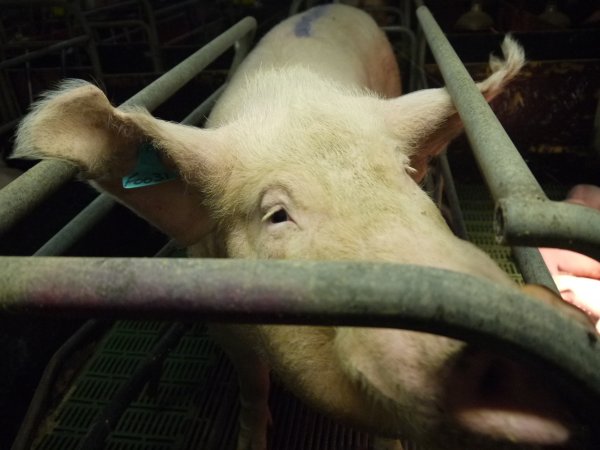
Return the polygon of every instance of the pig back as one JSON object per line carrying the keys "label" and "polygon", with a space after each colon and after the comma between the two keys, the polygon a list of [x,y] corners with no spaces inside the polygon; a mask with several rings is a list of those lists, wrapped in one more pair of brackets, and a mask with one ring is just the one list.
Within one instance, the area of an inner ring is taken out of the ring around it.
{"label": "pig back", "polygon": [[293,83],[295,70],[301,68],[312,72],[343,87],[358,89],[368,89],[377,93],[383,97],[395,97],[401,93],[399,72],[392,48],[384,33],[367,13],[355,8],[339,4],[318,6],[288,18],[266,34],[240,66],[212,115],[211,120],[218,122],[227,121],[227,116],[235,113],[236,107],[245,97],[244,93],[251,85],[247,80],[261,77],[261,73],[270,70],[277,70],[288,73],[287,79]]}

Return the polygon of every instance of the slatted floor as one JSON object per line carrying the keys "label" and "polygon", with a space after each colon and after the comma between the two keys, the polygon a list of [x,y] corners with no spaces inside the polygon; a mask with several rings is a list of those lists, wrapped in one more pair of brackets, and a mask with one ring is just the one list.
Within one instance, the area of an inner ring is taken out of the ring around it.
{"label": "slatted floor", "polygon": [[[154,393],[146,386],[140,395],[130,406],[106,442],[105,448],[109,450],[229,450],[235,447],[237,407],[237,389],[233,369],[222,353],[207,336],[203,325],[196,325],[188,332],[168,357]],[[165,325],[158,322],[121,321],[116,323],[99,344],[94,355],[69,390],[63,400],[42,428],[34,446],[37,450],[75,450],[100,409],[107,404],[119,387],[136,368],[156,342]],[[371,448],[370,436],[343,427],[308,410],[280,388],[275,385],[271,398],[271,407],[274,424],[271,439],[273,450],[367,450]],[[459,192],[468,230],[471,240],[493,256],[503,268],[517,281],[522,281],[508,250],[495,244],[491,232],[492,204],[480,186],[463,186]],[[414,450],[411,446],[406,445],[406,450]]]}

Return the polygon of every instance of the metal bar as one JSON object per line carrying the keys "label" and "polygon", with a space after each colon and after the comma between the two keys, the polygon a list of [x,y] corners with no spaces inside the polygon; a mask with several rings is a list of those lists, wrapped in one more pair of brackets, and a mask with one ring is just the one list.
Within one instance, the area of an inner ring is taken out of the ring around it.
{"label": "metal bar", "polygon": [[153,9],[147,0],[139,0],[148,22],[148,36],[151,53],[153,62],[154,70],[160,72],[164,70],[160,53],[160,48],[155,17]]}
{"label": "metal bar", "polygon": [[90,27],[86,18],[81,9],[81,2],[70,2],[70,9],[71,13],[75,18],[76,22],[78,22],[86,35],[90,37],[90,38],[86,46],[86,50],[92,66],[93,74],[98,83],[104,84],[103,73],[97,49],[97,44],[94,37],[95,36]]}
{"label": "metal bar", "polygon": [[62,41],[42,49],[32,51],[22,55],[0,62],[0,70],[15,66],[48,54],[54,53],[66,48],[76,46],[85,43],[89,40],[89,36],[79,36],[74,38]]}
{"label": "metal bar", "polygon": [[42,375],[16,437],[12,445],[11,450],[27,450],[32,448],[32,443],[36,436],[36,432],[48,408],[50,395],[55,387],[59,376],[64,369],[66,360],[85,345],[100,337],[100,336],[110,324],[110,322],[104,322],[94,319],[90,319],[57,350],[48,363]]}
{"label": "metal bar", "polygon": [[177,11],[179,9],[193,5],[198,3],[198,0],[185,0],[156,10],[155,9],[154,13],[156,17],[167,14],[173,11]]}
{"label": "metal bar", "polygon": [[[73,177],[77,173],[77,169],[71,164],[61,161],[48,160],[39,163],[0,191],[0,236],[6,232],[48,196]],[[255,19],[249,17],[242,20],[225,32],[140,91],[120,106],[142,106],[151,111],[171,96],[237,41],[254,32],[256,25]],[[241,60],[244,51],[248,51],[248,44],[237,47],[236,57]]]}
{"label": "metal bar", "polygon": [[497,239],[502,243],[506,243],[522,246],[564,248],[572,250],[588,255],[593,258],[600,260],[600,211],[576,204],[531,198],[511,197],[497,200],[494,223]]}
{"label": "metal bar", "polygon": [[73,165],[64,161],[49,160],[40,162],[6,186],[0,192],[0,237],[44,200],[57,190],[77,173],[77,168]]}
{"label": "metal bar", "polygon": [[207,117],[210,111],[220,96],[226,88],[226,84],[224,84],[218,88],[200,105],[191,112],[183,119],[181,123],[185,124],[194,125],[196,126],[201,124]]}
{"label": "metal bar", "polygon": [[90,15],[102,12],[106,12],[111,10],[123,8],[124,6],[137,5],[139,4],[138,0],[131,0],[129,1],[125,1],[118,3],[99,7],[87,10],[83,10],[82,13],[86,15]]}
{"label": "metal bar", "polygon": [[479,91],[465,68],[427,8],[421,5],[417,10],[417,15],[432,52],[438,64],[448,90],[463,122],[477,161],[496,203],[496,237],[500,243],[525,246],[541,246],[567,248],[587,254],[595,258],[600,259],[600,212],[575,205],[549,201],[495,115]]}
{"label": "metal bar", "polygon": [[468,233],[462,212],[458,195],[456,191],[454,180],[445,150],[439,157],[440,168],[444,182],[444,190],[452,216],[453,221],[452,225],[455,232],[461,239],[468,239]]}
{"label": "metal bar", "polygon": [[129,378],[121,385],[108,404],[104,406],[89,426],[87,433],[80,441],[75,450],[102,450],[106,448],[106,438],[114,429],[130,404],[134,401],[151,378],[159,371],[170,352],[174,349],[191,326],[190,324],[176,323],[170,327],[136,368]]}
{"label": "metal bar", "polygon": [[172,95],[235,43],[256,29],[256,20],[248,16],[236,24],[179,64],[125,102],[122,106],[142,105],[151,111]]}
{"label": "metal bar", "polygon": [[163,47],[172,46],[186,39],[201,33],[205,31],[205,24],[204,26],[200,26],[197,28],[188,32],[181,34],[169,40],[163,41]]}
{"label": "metal bar", "polygon": [[100,195],[87,206],[32,255],[35,256],[49,256],[60,255],[64,253],[83,236],[103,217],[113,208],[116,202],[111,198],[106,195]]}
{"label": "metal bar", "polygon": [[514,257],[525,282],[542,285],[547,287],[559,295],[560,293],[537,247],[512,247],[511,250]]}
{"label": "metal bar", "polygon": [[83,258],[57,257],[36,258],[20,257],[0,257],[0,310],[4,314],[18,313],[110,317],[153,318],[252,323],[281,323],[395,327],[436,333],[501,350],[520,353],[524,357],[535,358],[560,369],[577,383],[600,395],[600,343],[592,327],[574,320],[555,306],[533,300],[515,289],[465,274],[435,268],[379,263],[288,261],[258,261],[221,259]]}
{"label": "metal bar", "polygon": [[545,199],[544,193],[499,122],[497,118],[475,85],[472,79],[456,53],[451,47],[444,34],[426,7],[419,7],[416,12],[434,57],[446,83],[446,87],[460,115],[481,168],[494,198],[504,198],[515,193],[523,193],[529,195],[535,195]]}
{"label": "metal bar", "polygon": [[[23,450],[30,449],[37,428],[46,410],[50,393],[55,384],[57,376],[64,366],[66,359],[88,342],[96,338],[113,323],[105,322],[95,319],[90,319],[55,352],[45,369],[16,437],[10,450]],[[171,240],[156,253],[155,257],[166,257],[178,248],[176,242]]]}
{"label": "metal bar", "polygon": [[24,7],[39,6],[67,6],[69,1],[70,0],[0,0],[0,6]]}
{"label": "metal bar", "polygon": [[5,43],[2,44],[2,48],[5,50],[10,50],[14,49],[18,50],[29,49],[38,49],[50,46],[55,44],[59,42],[63,42],[63,40],[38,40],[34,41],[20,41]]}
{"label": "metal bar", "polygon": [[[410,58],[415,58],[417,51],[417,46],[416,37],[413,31],[407,27],[401,26],[385,26],[380,28],[387,33],[396,33],[404,35],[408,39],[409,43],[410,53]],[[412,92],[416,89],[416,85],[415,80],[417,75],[416,72],[416,65],[409,58],[409,63],[411,64],[411,68],[409,72],[408,92]]]}
{"label": "metal bar", "polygon": [[98,28],[124,27],[128,26],[135,27],[139,27],[145,30],[148,35],[149,33],[149,25],[142,20],[138,19],[125,19],[121,20],[101,21],[92,21],[88,22],[91,27]]}

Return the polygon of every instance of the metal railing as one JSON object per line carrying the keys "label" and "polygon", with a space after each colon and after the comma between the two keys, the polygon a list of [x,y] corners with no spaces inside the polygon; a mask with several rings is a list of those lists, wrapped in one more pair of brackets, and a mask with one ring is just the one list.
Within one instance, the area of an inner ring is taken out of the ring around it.
{"label": "metal railing", "polygon": [[[229,73],[233,73],[250,48],[257,22],[252,18],[245,18],[226,31],[125,102],[122,106],[142,106],[151,111],[161,104],[192,79],[213,61],[233,46],[236,53]],[[0,237],[22,219],[40,203],[73,177],[78,171],[72,164],[60,161],[47,160],[39,163],[0,191]],[[99,200],[79,213],[99,220],[100,215],[90,213],[90,209],[98,208],[109,209],[105,203],[114,200]],[[90,225],[86,219],[75,218],[83,226]]]}
{"label": "metal railing", "polygon": [[497,240],[503,244],[523,246],[536,246],[566,248],[600,259],[600,212],[579,205],[549,200],[471,78],[428,9],[418,1],[417,16],[434,57],[439,67],[449,92],[463,122],[476,159],[496,204],[494,223]]}
{"label": "metal railing", "polygon": [[528,358],[538,358],[543,362],[559,368],[596,395],[600,395],[600,344],[591,327],[572,320],[550,305],[533,300],[513,289],[475,277],[446,270],[407,265],[349,262],[267,261],[209,259],[91,258],[50,257],[32,259],[27,257],[0,257],[0,307],[5,313],[62,314],[84,317],[123,317],[172,319],[183,317],[194,320],[224,322],[316,324],[393,327],[431,332],[505,350],[509,348]]}
{"label": "metal railing", "polygon": [[[79,6],[77,2],[64,0],[49,0],[45,2],[28,0],[29,1],[0,1],[1,7],[10,7],[18,9],[28,8],[34,6],[58,6],[64,8],[74,20],[80,28],[76,34],[69,25],[66,30],[68,38],[60,41],[27,39],[18,40],[14,42],[4,42],[0,45],[0,49],[2,54],[9,50],[11,54],[17,49],[20,54],[0,61],[0,71],[13,70],[19,66],[24,66],[25,70],[24,77],[28,82],[29,102],[33,102],[33,94],[31,78],[32,67],[31,63],[35,60],[46,56],[56,54],[60,55],[62,76],[66,78],[66,56],[68,51],[81,48],[85,51],[91,67],[91,71],[97,82],[102,83],[103,77],[96,48],[90,34],[88,33],[79,11]],[[0,126],[0,134],[13,130],[16,123],[20,120],[21,110],[20,105],[14,105],[7,121]],[[13,91],[12,87],[6,86],[4,90]],[[5,73],[6,79],[9,80],[8,73]]]}
{"label": "metal railing", "polygon": [[[0,257],[0,307],[5,313],[68,314],[80,316],[129,316],[163,319],[181,317],[223,321],[353,325],[398,327],[431,332],[467,340],[476,339],[493,347],[508,345],[511,349],[560,369],[595,395],[600,395],[600,353],[598,341],[591,328],[572,320],[551,307],[535,301],[516,291],[467,275],[437,269],[400,265],[320,262],[129,259]],[[233,44],[237,50],[232,67],[233,72],[247,51],[256,23],[253,19],[244,19],[123,104],[154,109]],[[0,192],[0,233],[7,230],[48,195],[47,190],[59,187],[77,172],[71,164],[43,161]],[[418,16],[438,61],[470,135],[476,135],[482,125],[477,119],[467,120],[464,110],[484,101],[471,80],[455,82],[444,53],[448,44],[426,8],[420,7]],[[520,205],[524,194],[532,192],[537,200],[550,204],[529,172],[513,178],[511,170],[508,180],[492,173],[490,184],[503,218],[512,219],[514,204]],[[589,244],[590,240],[576,238],[573,249]],[[59,254],[63,249],[53,248],[39,254]],[[511,146],[501,138],[502,152]],[[205,112],[194,111],[190,122]],[[485,127],[488,131],[493,119],[486,119]],[[551,241],[561,247],[570,243]],[[522,171],[522,161],[513,163]],[[517,201],[509,200],[516,190]],[[99,203],[111,202],[106,196]],[[91,204],[81,214],[94,208]]]}

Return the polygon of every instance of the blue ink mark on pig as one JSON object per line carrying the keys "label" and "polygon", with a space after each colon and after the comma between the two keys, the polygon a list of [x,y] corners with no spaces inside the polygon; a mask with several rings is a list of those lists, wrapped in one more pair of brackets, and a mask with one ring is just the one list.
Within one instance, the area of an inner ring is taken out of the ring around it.
{"label": "blue ink mark on pig", "polygon": [[317,20],[324,15],[326,11],[330,7],[327,5],[321,5],[313,8],[303,15],[300,19],[296,24],[294,31],[295,36],[300,37],[310,37],[311,33],[312,24]]}

